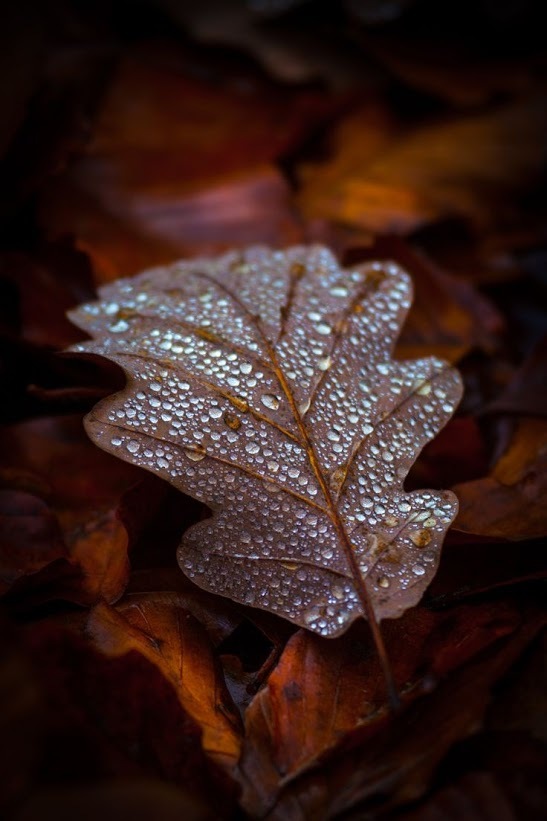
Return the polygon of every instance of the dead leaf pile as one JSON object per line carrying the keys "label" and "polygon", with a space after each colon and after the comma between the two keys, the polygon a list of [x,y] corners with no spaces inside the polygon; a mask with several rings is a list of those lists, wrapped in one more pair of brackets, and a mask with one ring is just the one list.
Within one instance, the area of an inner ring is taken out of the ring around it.
{"label": "dead leaf pile", "polygon": [[[545,155],[545,50],[540,3],[393,2],[177,3],[167,0],[118,4],[23,1],[0,10],[0,386],[0,729],[0,814],[4,818],[268,819],[278,821],[383,818],[416,821],[545,817],[547,760],[544,587],[547,522]],[[383,661],[355,594],[357,586],[382,618]],[[348,568],[341,534],[363,534],[362,568]],[[393,713],[385,690],[386,657],[401,706]],[[448,508],[430,517],[426,494]],[[80,329],[66,318],[75,307]]]}

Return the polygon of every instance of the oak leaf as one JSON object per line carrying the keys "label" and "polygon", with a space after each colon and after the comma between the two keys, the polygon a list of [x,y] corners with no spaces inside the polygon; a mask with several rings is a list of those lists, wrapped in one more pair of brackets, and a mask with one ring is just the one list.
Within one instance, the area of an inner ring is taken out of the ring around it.
{"label": "oak leaf", "polygon": [[435,570],[444,533],[458,511],[453,493],[423,490],[406,493],[402,484],[418,453],[452,414],[462,392],[458,372],[436,357],[397,362],[391,358],[394,342],[411,302],[411,279],[397,264],[373,262],[343,271],[326,248],[313,246],[274,252],[258,246],[217,258],[175,263],[102,287],[99,300],[73,311],[72,320],[97,338],[75,349],[105,355],[123,367],[128,380],[125,390],[100,402],[85,420],[89,436],[104,449],[157,474],[212,508],[213,517],[191,527],[184,535],[178,558],[186,574],[199,586],[252,606],[270,610],[325,637],[340,634],[357,618],[365,614],[373,627],[381,618],[398,616],[420,599]]}

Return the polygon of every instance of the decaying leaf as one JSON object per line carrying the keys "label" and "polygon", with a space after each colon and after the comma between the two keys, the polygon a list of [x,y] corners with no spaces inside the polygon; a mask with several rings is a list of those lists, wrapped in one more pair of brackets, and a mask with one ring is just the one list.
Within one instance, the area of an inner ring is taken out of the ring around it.
{"label": "decaying leaf", "polygon": [[328,250],[320,246],[275,252],[258,247],[212,259],[179,262],[101,288],[101,300],[73,311],[72,320],[97,338],[76,348],[106,356],[124,367],[129,382],[123,391],[100,402],[86,419],[88,434],[102,448],[155,473],[213,508],[213,517],[188,529],[178,556],[185,573],[202,587],[252,606],[270,610],[325,637],[340,634],[358,617],[366,614],[374,631],[377,619],[397,616],[419,600],[435,571],[443,537],[458,508],[453,493],[423,490],[405,493],[402,483],[419,452],[452,414],[462,391],[458,373],[437,357],[395,362],[391,357],[394,342],[411,301],[411,278],[395,264],[374,262],[343,271]]}

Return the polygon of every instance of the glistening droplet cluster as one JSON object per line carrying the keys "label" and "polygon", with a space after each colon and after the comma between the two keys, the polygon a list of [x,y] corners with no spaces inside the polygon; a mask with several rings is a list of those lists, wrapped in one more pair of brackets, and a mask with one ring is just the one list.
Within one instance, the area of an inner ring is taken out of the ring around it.
{"label": "glistening droplet cluster", "polygon": [[121,365],[127,376],[126,389],[98,404],[86,420],[89,434],[101,447],[160,476],[210,506],[214,515],[185,533],[178,555],[182,569],[200,586],[250,605],[270,610],[327,637],[341,633],[362,611],[362,591],[371,599],[377,617],[396,616],[419,600],[436,569],[442,540],[458,506],[452,493],[433,491],[404,492],[403,482],[418,453],[452,415],[462,390],[457,371],[435,358],[401,362],[392,359],[393,346],[411,302],[411,278],[395,264],[376,262],[343,270],[328,249],[316,246],[274,251],[258,246],[212,259],[187,260],[102,287],[99,302],[85,304],[72,313],[73,321],[95,338],[74,348],[103,355]]}

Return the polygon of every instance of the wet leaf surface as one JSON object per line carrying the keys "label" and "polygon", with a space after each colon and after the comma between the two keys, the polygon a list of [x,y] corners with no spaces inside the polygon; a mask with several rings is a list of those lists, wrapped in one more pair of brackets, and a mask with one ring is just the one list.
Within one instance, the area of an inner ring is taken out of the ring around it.
{"label": "wet leaf surface", "polygon": [[340,634],[357,616],[367,616],[376,635],[376,620],[400,614],[419,599],[434,570],[444,534],[457,510],[451,494],[421,491],[404,495],[401,483],[420,450],[452,414],[461,394],[459,374],[439,358],[391,361],[394,338],[411,302],[411,280],[393,263],[374,263],[349,270],[340,269],[326,248],[296,247],[278,255],[257,248],[194,264],[181,262],[102,289],[103,301],[82,306],[70,315],[97,340],[75,348],[107,356],[123,367],[129,380],[125,390],[99,404],[87,418],[87,432],[102,448],[155,473],[214,509],[214,517],[189,529],[179,550],[179,562],[189,577],[206,589],[276,613],[325,636]]}

